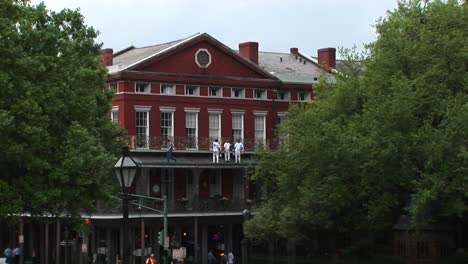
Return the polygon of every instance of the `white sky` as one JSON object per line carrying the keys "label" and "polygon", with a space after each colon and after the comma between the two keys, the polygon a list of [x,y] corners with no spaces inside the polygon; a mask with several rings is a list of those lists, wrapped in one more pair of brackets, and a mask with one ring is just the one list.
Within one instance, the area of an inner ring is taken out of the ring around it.
{"label": "white sky", "polygon": [[138,47],[162,43],[190,36],[198,32],[205,32],[232,48],[237,50],[239,43],[249,41],[259,42],[259,51],[288,52],[290,47],[295,47],[310,55],[316,55],[317,49],[327,47],[344,47],[349,48],[355,45],[362,49],[362,44],[374,41],[377,37],[373,26],[379,18],[386,16],[386,11],[396,9],[397,0],[43,0],[32,0],[33,5],[43,1],[48,9],[57,11],[64,8],[79,9],[85,18],[85,22],[99,31],[98,42],[103,42],[103,48],[112,48],[116,51],[131,45]]}

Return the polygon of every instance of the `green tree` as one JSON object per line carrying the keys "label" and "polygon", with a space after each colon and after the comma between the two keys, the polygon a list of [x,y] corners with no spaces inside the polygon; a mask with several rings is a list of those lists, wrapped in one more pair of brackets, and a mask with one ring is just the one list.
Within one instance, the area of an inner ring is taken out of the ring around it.
{"label": "green tree", "polygon": [[[400,1],[398,8],[379,21],[376,27],[378,35],[377,40],[368,46],[368,54],[364,56],[348,53],[349,70],[338,75],[335,83],[321,82],[316,88],[314,101],[305,107],[292,107],[287,115],[288,119],[280,129],[288,135],[288,141],[275,153],[260,153],[255,175],[258,179],[267,183],[270,199],[254,213],[254,217],[246,223],[245,229],[249,236],[264,238],[275,236],[299,236],[314,228],[340,230],[381,230],[390,228],[402,214],[408,214],[416,227],[446,217],[458,217],[467,212],[468,190],[467,148],[468,128],[468,96],[467,92],[468,42],[468,27],[467,6],[454,0],[442,1]],[[352,66],[357,59],[360,67]]]}
{"label": "green tree", "polygon": [[106,118],[110,108],[111,93],[104,90],[105,68],[100,65],[99,53],[100,45],[94,42],[98,32],[84,24],[83,18],[79,12],[65,9],[59,12],[49,12],[43,4],[33,6],[27,1],[7,0],[0,3],[0,53],[3,57],[0,61],[0,195],[2,202],[0,206],[0,217],[18,216],[22,212],[28,212],[34,215],[64,213],[74,216],[82,210],[93,211],[96,199],[105,199],[113,188],[110,170],[118,142],[119,129]]}

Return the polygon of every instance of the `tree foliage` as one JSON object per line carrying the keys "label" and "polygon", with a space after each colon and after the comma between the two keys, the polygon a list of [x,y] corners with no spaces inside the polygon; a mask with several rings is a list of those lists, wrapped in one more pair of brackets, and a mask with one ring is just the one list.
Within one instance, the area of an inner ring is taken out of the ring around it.
{"label": "tree foliage", "polygon": [[[351,67],[337,76],[336,83],[321,82],[316,88],[314,101],[306,107],[292,107],[287,115],[288,120],[281,126],[281,132],[287,134],[288,141],[277,152],[260,154],[255,176],[266,183],[270,192],[269,200],[260,208],[254,212],[254,217],[245,224],[246,231],[251,237],[297,236],[305,230],[316,228],[341,230],[346,229],[377,230],[390,228],[402,214],[409,214],[415,227],[445,217],[460,216],[467,211],[468,191],[467,147],[468,129],[468,104],[467,71],[468,63],[467,34],[468,22],[466,5],[453,0],[443,1],[400,1],[397,8],[379,21],[376,27],[378,39],[368,46],[368,52],[364,57],[352,52],[345,55]],[[262,228],[262,222],[268,223],[269,228]],[[358,67],[352,66],[358,60]]]}
{"label": "tree foliage", "polygon": [[0,61],[0,195],[2,202],[0,206],[0,216],[14,216],[27,211],[33,215],[44,214],[66,214],[75,215],[81,210],[92,210],[96,200],[107,196],[112,187],[110,173],[111,163],[114,158],[119,130],[105,117],[110,109],[111,94],[104,91],[104,81],[105,69],[100,65],[99,58],[100,45],[94,42],[98,32],[84,24],[83,18],[79,12],[65,9],[59,12],[49,12],[43,4],[32,6],[27,1],[7,0],[0,3],[0,53],[3,57]]}

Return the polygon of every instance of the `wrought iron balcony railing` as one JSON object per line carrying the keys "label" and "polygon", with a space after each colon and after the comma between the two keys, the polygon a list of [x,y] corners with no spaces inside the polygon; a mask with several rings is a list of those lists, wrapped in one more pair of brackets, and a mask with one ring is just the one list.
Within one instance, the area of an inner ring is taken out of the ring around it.
{"label": "wrought iron balcony railing", "polygon": [[[177,137],[155,136],[130,135],[126,137],[125,141],[131,149],[150,150],[165,150],[167,146],[167,140],[169,139],[173,143],[176,150],[199,151],[210,151],[213,143],[213,139],[206,137],[196,137],[192,136],[186,137]],[[279,138],[267,139],[245,138],[241,140],[244,146],[244,151],[254,151],[258,149],[275,149],[283,141]],[[238,139],[226,138],[222,138],[218,141],[222,147],[224,143],[228,139],[231,143],[231,150]]]}

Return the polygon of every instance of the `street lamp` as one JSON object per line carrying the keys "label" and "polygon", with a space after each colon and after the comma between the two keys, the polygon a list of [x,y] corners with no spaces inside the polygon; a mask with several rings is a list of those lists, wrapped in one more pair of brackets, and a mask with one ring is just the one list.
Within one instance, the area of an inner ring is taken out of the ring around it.
{"label": "street lamp", "polygon": [[122,146],[122,157],[118,160],[114,166],[113,170],[122,190],[122,197],[123,219],[122,223],[123,235],[123,241],[122,264],[129,264],[128,237],[129,237],[128,232],[128,189],[131,185],[136,175],[138,169],[138,165],[129,154],[130,152],[128,146]]}
{"label": "street lamp", "polygon": [[245,236],[245,223],[249,218],[251,214],[251,213],[250,209],[245,209],[242,211],[243,219],[244,237],[241,241],[241,245],[242,261],[243,264],[248,264],[249,256],[248,257],[249,251],[249,241]]}

